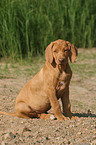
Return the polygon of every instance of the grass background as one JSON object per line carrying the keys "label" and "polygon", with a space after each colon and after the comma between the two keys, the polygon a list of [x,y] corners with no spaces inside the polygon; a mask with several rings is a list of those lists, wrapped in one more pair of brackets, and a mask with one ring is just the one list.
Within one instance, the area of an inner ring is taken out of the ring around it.
{"label": "grass background", "polygon": [[[22,63],[15,63],[15,66],[13,63],[9,63],[7,64],[3,62],[5,61],[1,61],[0,64],[0,79],[4,79],[17,78],[21,77],[22,78],[31,78],[40,71],[40,69],[44,66],[45,62],[45,59],[44,58],[39,56],[40,57],[36,56],[38,57],[32,57],[32,59],[33,60],[29,61],[25,59],[23,59]],[[85,49],[79,49],[79,55],[77,59],[76,63],[70,63],[69,61],[72,70],[74,75],[75,73],[76,75],[81,77],[82,79],[86,79],[86,80],[90,78],[95,76],[96,74],[96,50],[94,49],[90,50],[92,49],[87,50]]]}
{"label": "grass background", "polygon": [[96,46],[96,1],[94,0],[41,0],[0,0],[0,59],[3,58],[7,64],[10,59],[12,61],[10,62],[22,61],[22,59],[26,57],[28,61],[29,60],[33,59],[31,58],[38,55],[43,55],[45,49],[50,42],[55,40],[59,38],[70,41],[72,43],[78,47],[89,48]]}

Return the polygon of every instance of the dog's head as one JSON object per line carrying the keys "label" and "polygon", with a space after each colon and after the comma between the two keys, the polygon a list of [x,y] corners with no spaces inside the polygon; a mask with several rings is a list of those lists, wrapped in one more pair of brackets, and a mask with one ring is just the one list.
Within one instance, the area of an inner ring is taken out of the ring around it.
{"label": "dog's head", "polygon": [[68,41],[63,40],[59,39],[53,42],[50,43],[52,44],[49,44],[45,51],[46,62],[47,61],[51,64],[52,64],[54,60],[57,65],[66,64],[68,63],[68,57],[72,63],[74,62],[77,57],[78,53],[77,52],[77,48],[72,44]]}

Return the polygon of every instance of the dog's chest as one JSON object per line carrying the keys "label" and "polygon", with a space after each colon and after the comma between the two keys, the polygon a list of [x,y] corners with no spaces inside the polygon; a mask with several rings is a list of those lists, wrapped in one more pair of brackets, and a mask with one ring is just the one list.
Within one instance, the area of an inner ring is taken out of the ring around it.
{"label": "dog's chest", "polygon": [[64,72],[60,74],[57,84],[57,88],[63,85],[64,87],[65,85],[65,84],[68,78],[67,74]]}
{"label": "dog's chest", "polygon": [[62,72],[59,77],[58,82],[57,80],[56,91],[58,95],[59,95],[64,92],[69,85],[71,77],[71,74],[70,73]]}

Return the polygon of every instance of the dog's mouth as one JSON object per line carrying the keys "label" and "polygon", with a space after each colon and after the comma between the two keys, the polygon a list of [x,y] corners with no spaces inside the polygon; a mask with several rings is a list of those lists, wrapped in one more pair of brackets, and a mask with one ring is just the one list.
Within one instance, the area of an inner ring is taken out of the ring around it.
{"label": "dog's mouth", "polygon": [[67,63],[66,59],[62,58],[61,57],[58,61],[58,65],[63,65]]}
{"label": "dog's mouth", "polygon": [[64,58],[60,59],[62,58],[59,59],[55,60],[57,59],[53,59],[53,63],[51,64],[62,66],[62,65],[66,65],[67,63],[67,59]]}
{"label": "dog's mouth", "polygon": [[63,65],[67,63],[64,62],[59,62],[58,65]]}

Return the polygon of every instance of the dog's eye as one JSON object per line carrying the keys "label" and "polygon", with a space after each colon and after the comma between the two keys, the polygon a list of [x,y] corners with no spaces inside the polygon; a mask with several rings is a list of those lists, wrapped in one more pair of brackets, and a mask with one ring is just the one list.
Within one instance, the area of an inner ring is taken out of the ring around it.
{"label": "dog's eye", "polygon": [[54,50],[55,53],[58,51]]}
{"label": "dog's eye", "polygon": [[64,50],[64,52],[68,52],[68,50]]}

